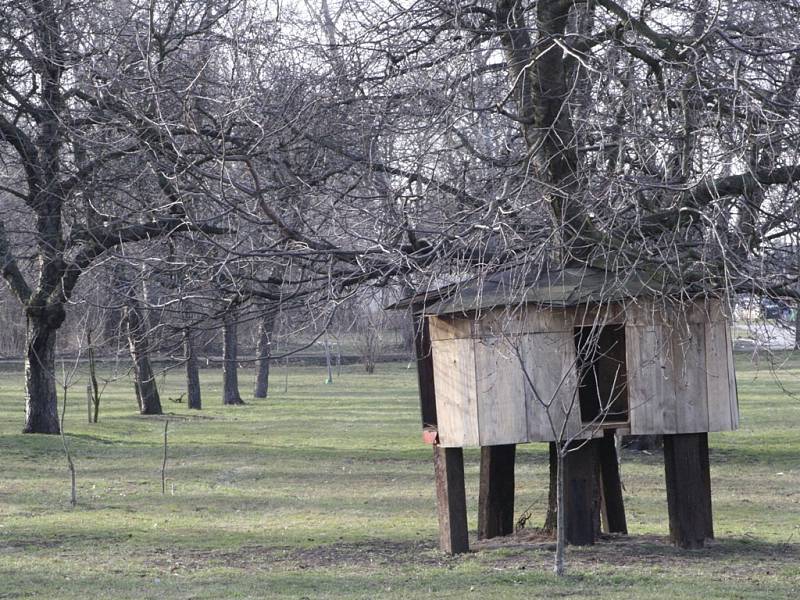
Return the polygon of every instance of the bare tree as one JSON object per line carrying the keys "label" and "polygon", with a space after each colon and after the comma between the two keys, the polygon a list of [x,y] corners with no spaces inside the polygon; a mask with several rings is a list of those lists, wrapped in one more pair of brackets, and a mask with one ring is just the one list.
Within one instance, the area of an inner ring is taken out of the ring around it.
{"label": "bare tree", "polygon": [[363,363],[366,373],[370,374],[374,372],[376,364],[385,348],[386,340],[387,317],[385,312],[376,306],[367,304],[356,313],[353,329],[354,343]]}
{"label": "bare tree", "polygon": [[195,349],[194,334],[192,328],[188,326],[184,329],[183,337],[184,349],[184,355],[186,363],[187,397],[187,406],[191,409],[201,410],[202,406],[201,388],[200,383],[198,363]]}
{"label": "bare tree", "polygon": [[154,372],[150,360],[149,329],[143,316],[141,304],[132,289],[127,295],[125,307],[124,319],[131,357],[133,364],[134,385],[140,413],[146,415],[162,415],[162,408]]}
{"label": "bare tree", "polygon": [[256,355],[256,377],[254,393],[254,398],[267,398],[269,387],[270,361],[272,346],[272,337],[275,325],[275,315],[268,311],[260,320],[258,328],[258,337]]}
{"label": "bare tree", "polygon": [[239,392],[238,381],[238,326],[237,315],[235,306],[231,306],[224,314],[222,318],[223,324],[223,404],[228,405],[237,405],[244,404]]}
{"label": "bare tree", "polygon": [[[192,45],[194,36],[210,35],[212,27],[231,9],[232,3],[207,1],[199,11],[183,2],[147,7],[122,1],[114,3],[109,11],[97,5],[49,0],[16,0],[6,3],[0,30],[0,50],[3,54],[0,83],[3,100],[0,110],[0,148],[5,168],[0,185],[5,198],[0,243],[4,279],[23,308],[27,324],[25,432],[55,433],[59,431],[54,366],[57,332],[66,318],[65,308],[81,275],[101,256],[122,243],[142,242],[177,231],[217,229],[213,226],[191,224],[184,198],[167,176],[175,167],[164,170],[158,165],[174,163],[177,157],[169,139],[157,134],[159,124],[164,122],[167,105],[156,100],[161,90],[151,85],[155,72],[166,73],[171,60],[180,60],[179,49]],[[144,156],[151,166],[143,179],[141,167],[133,174],[128,170],[131,156]],[[135,182],[145,179],[158,194],[135,195]],[[120,189],[127,181],[134,194],[100,194]],[[145,99],[140,106],[129,100],[133,98]],[[138,97],[134,90],[149,90]]]}
{"label": "bare tree", "polygon": [[[344,219],[340,230],[380,251],[383,262],[364,251],[365,265],[406,281],[416,292],[458,282],[514,264],[592,265],[623,277],[639,270],[690,295],[708,293],[731,298],[738,292],[797,299],[799,275],[773,252],[799,230],[797,207],[800,63],[794,41],[800,31],[800,6],[783,0],[700,2],[609,0],[564,1],[484,0],[469,3],[428,0],[385,7],[375,2],[324,3],[319,9],[316,59],[339,100],[330,104],[337,131],[310,122],[299,133],[352,173],[363,173],[364,186],[338,187],[338,206],[359,207],[378,224],[367,234],[357,228],[357,218]],[[392,194],[376,193],[382,175]],[[330,190],[338,181],[325,180]]]}

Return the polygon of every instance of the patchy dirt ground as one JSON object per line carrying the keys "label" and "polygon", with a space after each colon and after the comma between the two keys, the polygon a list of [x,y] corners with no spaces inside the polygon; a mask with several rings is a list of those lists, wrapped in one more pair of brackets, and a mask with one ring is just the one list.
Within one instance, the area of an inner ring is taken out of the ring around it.
{"label": "patchy dirt ground", "polygon": [[[316,569],[321,568],[362,568],[366,570],[420,566],[446,568],[464,561],[476,561],[495,570],[520,569],[550,570],[555,543],[551,536],[537,529],[525,529],[510,536],[473,542],[471,552],[460,557],[441,554],[432,542],[397,542],[378,540],[359,543],[341,543],[305,548],[257,546],[245,546],[237,550],[201,550],[178,553],[162,548],[155,549],[149,563],[154,567],[165,572],[194,571],[216,566],[255,571]],[[674,548],[666,537],[641,535],[604,535],[595,545],[587,547],[569,547],[568,560],[573,566],[585,569],[606,565],[624,568],[673,570],[702,568],[704,572],[726,579],[773,574],[776,570],[800,566],[800,544],[771,544],[745,539],[726,539],[709,542],[703,550],[688,551]]]}

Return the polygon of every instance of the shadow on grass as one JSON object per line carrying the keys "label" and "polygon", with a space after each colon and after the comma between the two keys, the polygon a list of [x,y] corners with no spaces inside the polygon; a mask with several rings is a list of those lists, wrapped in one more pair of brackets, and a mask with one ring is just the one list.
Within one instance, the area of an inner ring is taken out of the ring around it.
{"label": "shadow on grass", "polygon": [[[792,565],[800,563],[800,543],[769,542],[749,537],[719,539],[708,542],[705,548],[697,550],[685,550],[673,546],[667,537],[646,535],[619,536],[606,536],[593,546],[572,547],[567,550],[572,563],[586,565],[605,564],[619,566],[623,565],[636,567],[655,566],[673,567],[698,563],[712,567],[732,563],[752,565],[755,569],[761,563]],[[478,550],[486,551],[485,559],[501,565],[516,564],[527,561],[534,555],[545,553],[552,555],[556,545],[550,540],[531,543],[524,540],[525,530],[512,536],[479,542],[475,545]]]}
{"label": "shadow on grass", "polygon": [[307,569],[346,567],[416,566],[443,567],[458,561],[458,557],[450,557],[438,551],[432,540],[418,541],[397,541],[378,539],[360,542],[344,542],[301,548],[294,546],[276,546],[249,544],[237,548],[193,550],[168,548],[154,548],[149,562],[156,568],[168,568],[178,562],[182,568],[191,571],[204,570],[210,567],[234,568],[248,570],[271,568]]}
{"label": "shadow on grass", "polygon": [[[453,557],[438,552],[432,539],[402,542],[386,539],[340,542],[314,546],[242,544],[235,547],[185,547],[162,542],[144,548],[121,543],[126,559],[126,569],[88,569],[56,582],[60,598],[86,598],[86,590],[101,590],[107,598],[218,598],[222,597],[371,598],[430,598],[432,593],[448,598],[474,597],[469,593],[479,589],[486,598],[551,598],[555,596],[633,598],[665,598],[702,597],[710,599],[794,597],[791,579],[775,577],[774,572],[797,564],[799,547],[747,539],[724,539],[701,551],[686,552],[672,548],[664,538],[633,536],[605,540],[592,547],[568,549],[569,575],[558,579],[551,574],[552,552],[546,544],[506,545]],[[54,584],[49,562],[26,560],[16,571],[0,569],[0,576],[14,588],[36,589],[35,598]]]}
{"label": "shadow on grass", "polygon": [[[307,547],[250,544],[235,548],[197,550],[154,548],[150,562],[157,567],[164,567],[179,560],[184,569],[200,570],[215,566],[240,569],[293,568],[382,567],[451,567],[465,560],[474,560],[502,568],[518,568],[525,565],[549,569],[554,547],[553,542],[519,543],[511,535],[507,544],[496,540],[491,545],[483,541],[472,545],[477,548],[467,555],[449,556],[439,551],[433,539],[403,541],[377,539],[355,542],[346,541]],[[703,563],[704,567],[717,568],[734,563],[747,565],[755,569],[766,562],[772,565],[796,565],[800,559],[800,544],[771,543],[744,538],[730,538],[712,542],[705,549],[690,551],[674,548],[667,539],[654,536],[620,536],[604,540],[590,547],[569,548],[569,560],[575,566],[595,566],[599,564],[645,568],[658,565],[674,568],[693,563]]]}

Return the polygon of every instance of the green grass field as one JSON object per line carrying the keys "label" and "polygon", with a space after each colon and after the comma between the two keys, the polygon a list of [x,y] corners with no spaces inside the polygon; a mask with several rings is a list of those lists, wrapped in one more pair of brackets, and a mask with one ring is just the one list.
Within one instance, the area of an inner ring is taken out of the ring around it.
{"label": "green grass field", "polygon": [[[220,406],[220,373],[203,372],[205,410],[198,414],[165,399],[180,395],[181,373],[171,372],[161,386],[167,417],[138,417],[129,380],[117,382],[104,394],[100,424],[86,424],[85,380],[71,388],[65,426],[77,469],[78,507],[69,504],[69,477],[59,436],[20,435],[23,417],[21,373],[0,373],[0,598],[458,598],[797,598],[800,594],[800,399],[787,396],[762,363],[760,371],[740,356],[738,363],[742,427],[736,433],[710,435],[716,542],[702,551],[677,551],[668,544],[662,457],[627,451],[622,460],[630,536],[568,551],[568,576],[557,580],[551,573],[552,551],[550,543],[525,543],[523,539],[452,558],[439,554],[430,447],[420,442],[415,373],[401,364],[381,365],[372,377],[350,366],[328,386],[323,368],[293,368],[284,394],[282,369],[274,369],[273,396],[239,407]],[[541,524],[547,491],[546,446],[534,444],[519,447],[517,475],[517,511],[533,505],[533,524]],[[475,529],[478,465],[476,452],[466,452],[471,531]],[[170,419],[166,495],[160,493],[164,419]],[[788,364],[781,381],[787,390],[800,393],[800,362]],[[242,392],[250,389],[250,372],[242,374]]]}

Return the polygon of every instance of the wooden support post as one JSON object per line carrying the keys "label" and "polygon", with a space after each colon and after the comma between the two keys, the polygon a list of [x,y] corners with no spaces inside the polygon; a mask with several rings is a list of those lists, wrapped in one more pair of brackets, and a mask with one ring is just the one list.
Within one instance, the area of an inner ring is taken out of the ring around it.
{"label": "wooden support post", "polygon": [[603,526],[605,532],[626,534],[628,533],[619,468],[618,458],[615,443],[613,430],[606,430],[604,437],[594,441],[597,450],[600,472]]}
{"label": "wooden support post", "polygon": [[670,536],[673,543],[681,548],[694,549],[703,547],[705,540],[713,538],[713,527],[709,462],[707,433],[664,435],[664,453],[666,484],[670,531]]}
{"label": "wooden support post", "polygon": [[487,446],[481,448],[480,478],[478,512],[478,539],[488,539],[513,533],[515,480],[514,473],[516,444]]}
{"label": "wooden support post", "polygon": [[450,554],[464,553],[469,551],[464,473],[463,450],[459,448],[446,448],[436,445],[434,449],[434,462],[438,511],[440,548],[444,552]]}
{"label": "wooden support post", "polygon": [[[459,448],[443,448],[437,444],[433,446],[440,547],[444,553],[453,554],[468,552],[469,548],[464,473],[463,450]],[[436,427],[437,420],[433,365],[428,319],[421,315],[414,315],[414,337],[417,363],[421,413],[423,427]]]}
{"label": "wooden support post", "polygon": [[597,463],[597,450],[593,441],[584,442],[578,441],[573,449],[568,452],[564,459],[564,477],[566,540],[570,545],[592,545],[595,541],[596,527],[599,517],[595,500],[598,470]]}
{"label": "wooden support post", "polygon": [[416,355],[421,415],[423,427],[436,427],[437,420],[432,351],[428,320],[425,316],[415,316],[413,321],[414,333],[414,339]]}

